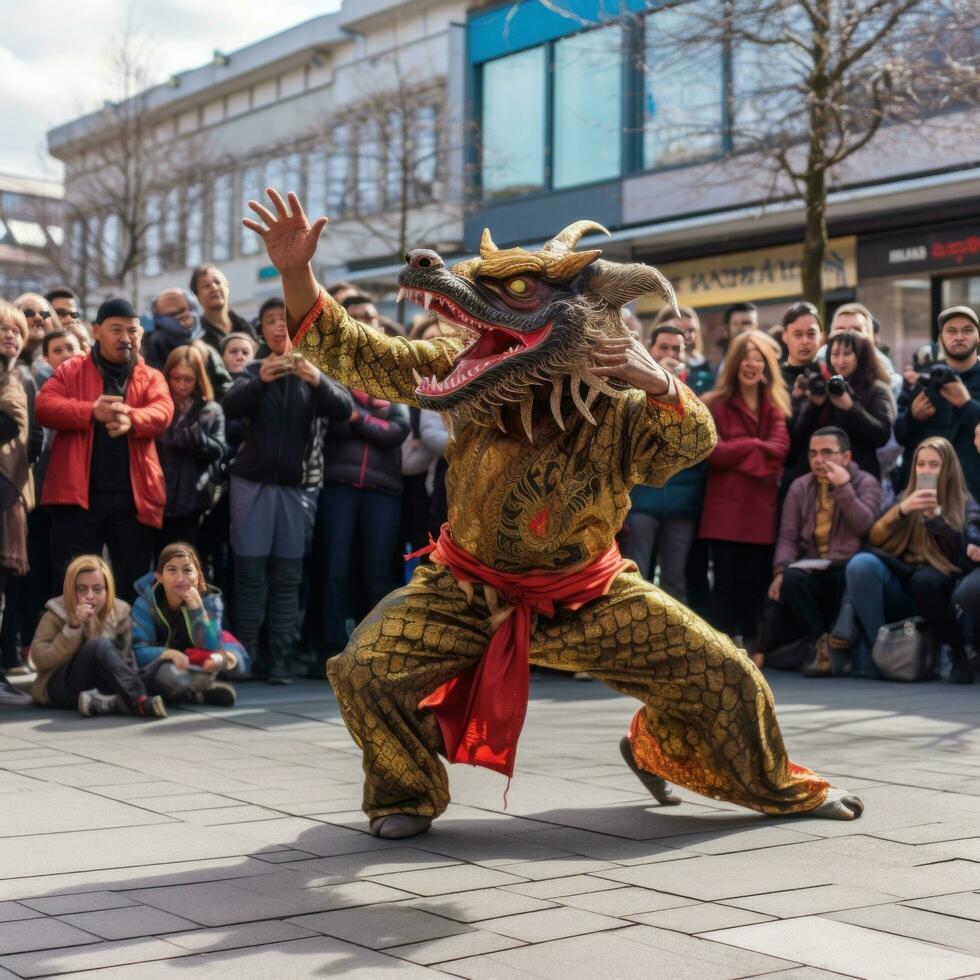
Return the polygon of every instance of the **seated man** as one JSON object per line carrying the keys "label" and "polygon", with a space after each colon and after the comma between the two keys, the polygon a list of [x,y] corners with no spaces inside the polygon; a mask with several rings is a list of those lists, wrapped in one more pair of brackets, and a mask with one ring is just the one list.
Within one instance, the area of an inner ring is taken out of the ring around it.
{"label": "seated man", "polygon": [[804,663],[807,676],[826,676],[832,672],[828,635],[836,614],[842,590],[845,562],[861,548],[861,542],[877,517],[881,494],[880,481],[853,464],[849,438],[843,430],[825,426],[811,436],[808,453],[811,472],[796,479],[791,485],[784,504],[774,558],[774,576],[768,596],[780,604],[781,641],[805,638],[807,645],[797,645],[797,660],[770,661],[770,665],[793,669]]}

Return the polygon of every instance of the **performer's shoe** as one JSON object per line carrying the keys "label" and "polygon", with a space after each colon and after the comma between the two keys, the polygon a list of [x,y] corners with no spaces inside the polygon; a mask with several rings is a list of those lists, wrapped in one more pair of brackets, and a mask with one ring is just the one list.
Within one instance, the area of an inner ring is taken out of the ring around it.
{"label": "performer's shoe", "polygon": [[387,839],[400,839],[412,837],[426,832],[432,824],[432,818],[408,814],[393,814],[376,818],[370,821],[370,833],[375,837]]}
{"label": "performer's shoe", "polygon": [[662,806],[670,806],[679,805],[682,801],[673,795],[669,784],[663,778],[642,769],[636,763],[628,737],[624,736],[620,741],[619,746],[622,756],[629,767],[645,787],[656,799]]}
{"label": "performer's shoe", "polygon": [[819,818],[843,820],[856,820],[862,815],[864,808],[863,802],[859,798],[840,789],[831,789],[825,803],[815,809],[800,815]]}

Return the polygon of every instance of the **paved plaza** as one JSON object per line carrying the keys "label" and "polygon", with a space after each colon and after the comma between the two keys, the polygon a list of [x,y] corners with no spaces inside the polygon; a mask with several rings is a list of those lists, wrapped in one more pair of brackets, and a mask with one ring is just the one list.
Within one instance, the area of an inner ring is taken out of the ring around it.
{"label": "paved plaza", "polygon": [[766,818],[682,792],[684,806],[659,810],[623,764],[616,747],[636,704],[595,684],[537,676],[506,811],[503,777],[460,766],[451,770],[454,804],[429,834],[405,842],[371,839],[359,809],[360,761],[326,684],[297,683],[286,689],[243,685],[237,708],[174,711],[168,720],[92,719],[40,709],[3,713],[0,723],[0,978],[57,976],[114,977],[352,977],[579,978],[814,978],[836,976],[930,980],[980,975],[980,689],[771,676],[790,755],[862,795],[867,811],[858,823]]}

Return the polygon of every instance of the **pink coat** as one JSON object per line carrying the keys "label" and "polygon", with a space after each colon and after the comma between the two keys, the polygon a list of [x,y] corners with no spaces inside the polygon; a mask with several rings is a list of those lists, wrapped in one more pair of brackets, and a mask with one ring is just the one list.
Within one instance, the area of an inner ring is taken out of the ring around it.
{"label": "pink coat", "polygon": [[708,460],[709,466],[699,537],[754,544],[772,544],[776,541],[778,524],[778,490],[784,463],[790,444],[789,434],[783,417],[767,398],[761,401],[758,420],[754,416],[737,392],[731,399],[714,401],[710,406],[718,434],[718,443]]}

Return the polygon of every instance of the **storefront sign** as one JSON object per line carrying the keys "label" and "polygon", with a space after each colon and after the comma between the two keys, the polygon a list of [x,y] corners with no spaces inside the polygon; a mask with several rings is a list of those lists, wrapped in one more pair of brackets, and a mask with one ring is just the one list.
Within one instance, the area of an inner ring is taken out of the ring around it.
{"label": "storefront sign", "polygon": [[980,265],[980,222],[933,230],[924,230],[886,238],[861,240],[858,247],[858,267],[862,279],[975,266]]}
{"label": "storefront sign", "polygon": [[[682,262],[660,265],[659,269],[673,284],[680,304],[698,307],[727,305],[738,302],[789,299],[799,296],[801,288],[802,245],[786,245]],[[823,264],[823,284],[825,291],[853,288],[857,282],[856,240],[853,236],[830,240]],[[662,305],[651,297],[638,301],[639,312],[652,312]]]}

